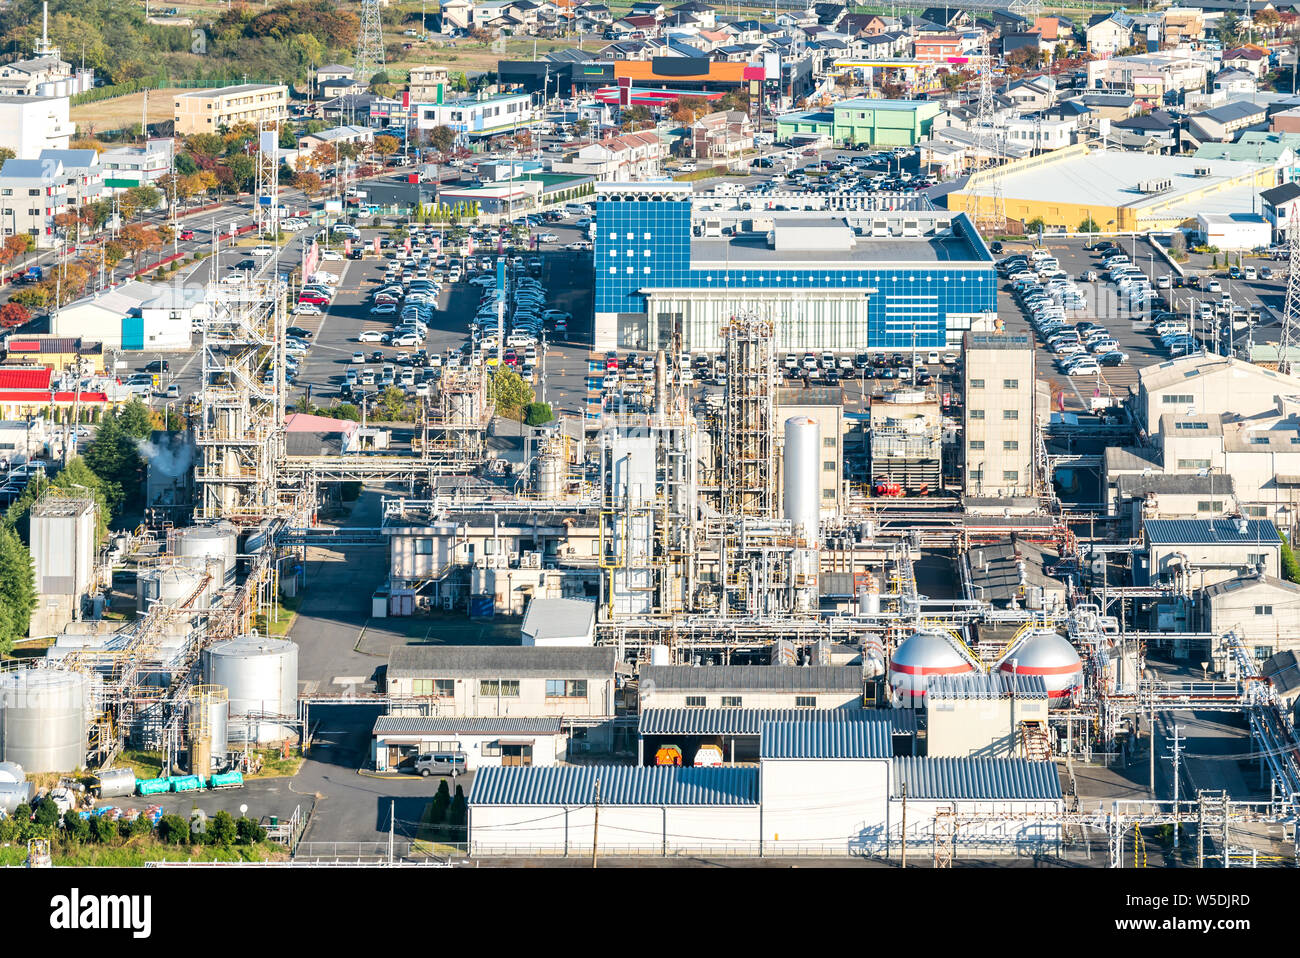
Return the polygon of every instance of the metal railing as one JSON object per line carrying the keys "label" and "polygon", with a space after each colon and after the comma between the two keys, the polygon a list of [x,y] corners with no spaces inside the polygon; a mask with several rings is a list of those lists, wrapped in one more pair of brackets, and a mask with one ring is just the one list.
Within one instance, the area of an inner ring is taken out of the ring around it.
{"label": "metal railing", "polygon": [[443,862],[469,854],[465,843],[450,843],[402,839],[370,841],[311,841],[299,842],[293,852],[294,861],[366,863],[387,862]]}

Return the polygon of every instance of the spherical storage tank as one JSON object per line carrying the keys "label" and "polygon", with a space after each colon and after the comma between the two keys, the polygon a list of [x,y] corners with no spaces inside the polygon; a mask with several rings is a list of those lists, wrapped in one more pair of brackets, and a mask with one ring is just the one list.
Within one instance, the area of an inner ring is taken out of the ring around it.
{"label": "spherical storage tank", "polygon": [[1042,676],[1047,687],[1050,708],[1066,707],[1083,684],[1083,668],[1081,658],[1070,642],[1057,632],[1043,631],[1031,634],[1006,656],[999,667],[1001,671],[1013,674]]}
{"label": "spherical storage tank", "polygon": [[203,653],[204,680],[207,684],[224,686],[228,692],[228,739],[233,742],[252,740],[259,742],[281,741],[293,734],[291,729],[277,723],[256,720],[256,716],[295,716],[297,707],[297,645],[291,641],[262,637],[253,633],[210,646]]}
{"label": "spherical storage tank", "polygon": [[221,573],[215,576],[218,589],[235,584],[238,533],[232,523],[220,522],[214,524],[186,528],[177,533],[175,544],[175,553],[179,561],[192,568],[205,571],[209,559],[221,560]]}
{"label": "spherical storage tank", "polygon": [[204,573],[184,566],[167,567],[140,572],[137,578],[137,611],[146,613],[154,601],[169,606],[179,606],[194,596],[191,608],[197,611],[207,609],[209,605],[209,589],[204,589],[196,595],[204,580]]}
{"label": "spherical storage tank", "polygon": [[0,760],[19,764],[28,773],[64,772],[79,769],[85,765],[89,711],[89,679],[84,673],[44,670],[25,670],[0,675]]}
{"label": "spherical storage tank", "polygon": [[974,672],[974,668],[945,635],[937,632],[919,631],[898,645],[890,661],[888,675],[892,705],[902,708],[922,708],[925,703],[924,697],[931,677],[942,674],[962,674]]}

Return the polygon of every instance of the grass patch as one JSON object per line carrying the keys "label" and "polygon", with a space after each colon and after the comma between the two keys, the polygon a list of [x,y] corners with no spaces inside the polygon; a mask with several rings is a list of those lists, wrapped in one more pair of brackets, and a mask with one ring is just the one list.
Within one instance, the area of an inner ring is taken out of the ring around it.
{"label": "grass patch", "polygon": [[254,626],[260,634],[272,636],[282,637],[290,631],[302,601],[302,592],[292,597],[280,596],[277,602],[278,615],[270,614],[263,614],[254,617]]}
{"label": "grass patch", "polygon": [[56,640],[56,635],[32,639],[24,639],[16,641],[13,650],[0,655],[0,660],[15,661],[22,661],[44,657],[46,652]]}
{"label": "grass patch", "polygon": [[280,777],[291,777],[297,774],[304,760],[298,749],[291,749],[289,756],[284,758],[279,749],[260,749],[256,751],[262,758],[262,769],[254,774],[244,776],[245,780],[262,779]]}
{"label": "grass patch", "polygon": [[[263,842],[257,845],[221,847],[164,845],[151,836],[130,839],[122,845],[110,846],[93,844],[63,845],[56,843],[52,856],[53,866],[104,867],[142,867],[148,861],[182,861],[249,862],[288,860],[288,851],[279,845],[271,842]],[[27,850],[25,846],[11,844],[0,847],[0,866],[21,866],[26,862]]]}
{"label": "grass patch", "polygon": [[688,182],[726,176],[742,177],[748,174],[731,171],[726,165],[720,165],[697,170],[695,172],[676,175],[672,178],[676,181]]}
{"label": "grass patch", "polygon": [[135,773],[137,779],[151,779],[163,776],[163,755],[159,752],[153,752],[135,749],[124,749],[115,761],[115,767],[131,768]]}

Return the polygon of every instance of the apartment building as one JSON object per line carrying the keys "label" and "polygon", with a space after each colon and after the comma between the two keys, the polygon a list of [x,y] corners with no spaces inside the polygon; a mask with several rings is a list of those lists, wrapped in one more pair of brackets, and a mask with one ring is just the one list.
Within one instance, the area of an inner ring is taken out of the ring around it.
{"label": "apartment building", "polygon": [[67,149],[75,128],[69,118],[69,98],[65,96],[53,97],[0,95],[0,148],[12,149],[17,159],[34,159],[44,149]]}
{"label": "apartment building", "polygon": [[411,67],[408,84],[410,99],[413,103],[443,104],[448,86],[448,70],[444,67],[426,65]]}
{"label": "apartment building", "polygon": [[1028,335],[1018,334],[967,332],[964,337],[965,365],[965,495],[973,497],[1020,497],[1033,495],[1033,446],[1035,381],[1032,344]]}
{"label": "apartment building", "polygon": [[282,121],[288,118],[288,89],[283,84],[243,84],[234,86],[176,94],[174,105],[175,134],[190,135],[198,133],[215,133],[242,123],[257,123],[261,121]]}
{"label": "apartment building", "polygon": [[8,159],[0,169],[0,229],[4,236],[27,234],[33,237],[37,249],[53,249],[58,242],[53,223],[54,218],[67,210],[68,197],[64,165],[57,159],[48,162],[37,159]]}

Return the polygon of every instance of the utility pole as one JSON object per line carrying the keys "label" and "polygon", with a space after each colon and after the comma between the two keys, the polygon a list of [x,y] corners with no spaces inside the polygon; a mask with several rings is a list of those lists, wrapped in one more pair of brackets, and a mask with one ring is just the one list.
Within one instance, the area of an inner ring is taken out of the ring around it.
{"label": "utility pole", "polygon": [[597,868],[598,839],[599,808],[600,806],[600,781],[598,777],[594,784],[594,809],[593,834],[592,869]]}
{"label": "utility pole", "polygon": [[1179,786],[1179,778],[1182,741],[1180,734],[1182,726],[1176,724],[1173,730],[1171,755],[1173,770],[1173,792],[1175,819],[1173,825],[1174,831],[1175,847],[1181,847],[1180,823],[1178,818]]}
{"label": "utility pole", "polygon": [[393,862],[394,852],[394,837],[395,815],[395,800],[390,800],[390,826],[389,837],[388,860],[390,866]]}
{"label": "utility pole", "polygon": [[1149,789],[1155,798],[1155,746],[1156,742],[1155,709],[1155,693],[1153,676],[1149,674],[1148,685],[1150,700],[1150,736],[1149,749],[1150,753],[1149,760]]}
{"label": "utility pole", "polygon": [[904,782],[901,787],[902,808],[901,829],[901,868],[905,869],[907,864],[907,784]]}

